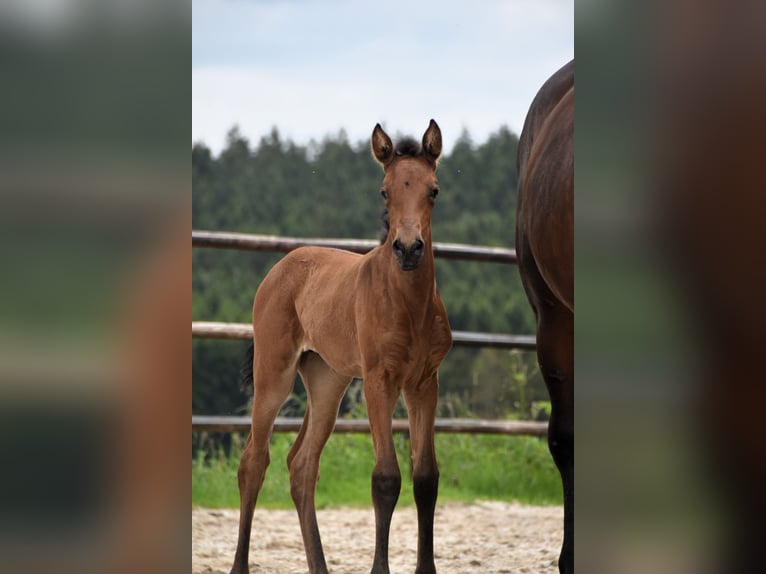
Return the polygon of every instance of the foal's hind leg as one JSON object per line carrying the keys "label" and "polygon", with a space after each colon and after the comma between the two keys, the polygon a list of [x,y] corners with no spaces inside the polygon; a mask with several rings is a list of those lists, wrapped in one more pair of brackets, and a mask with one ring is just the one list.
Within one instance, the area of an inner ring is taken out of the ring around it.
{"label": "foal's hind leg", "polygon": [[411,442],[413,491],[418,513],[418,548],[416,574],[432,574],[436,572],[433,550],[433,530],[435,506],[438,492],[439,474],[434,445],[434,428],[438,391],[438,382],[435,375],[422,383],[419,389],[404,389],[404,396],[408,412]]}
{"label": "foal's hind leg", "polygon": [[274,421],[282,405],[291,391],[296,373],[297,356],[292,362],[287,361],[280,369],[275,369],[275,363],[264,353],[259,357],[260,348],[256,346],[256,353],[254,367],[254,389],[251,433],[242,455],[238,473],[238,480],[240,495],[240,516],[238,540],[234,563],[231,570],[231,574],[245,574],[249,572],[248,559],[252,520],[256,501],[270,460],[269,451],[269,440],[272,432]]}
{"label": "foal's hind leg", "polygon": [[539,365],[547,387],[551,401],[551,417],[549,423],[548,439],[550,451],[562,478],[564,497],[564,538],[559,563],[560,574],[570,574],[574,571],[573,550],[574,446],[573,436],[574,430],[574,408],[573,404],[574,370],[573,347],[573,313],[558,302],[552,305],[542,304],[538,310],[537,349]]}
{"label": "foal's hind leg", "polygon": [[315,507],[315,492],[319,474],[319,464],[321,453],[335,425],[338,410],[343,394],[351,381],[349,377],[338,374],[329,367],[318,354],[311,352],[304,355],[299,365],[299,371],[303,379],[308,395],[308,407],[300,433],[288,456],[288,464],[290,475],[291,495],[298,512],[302,535],[310,574],[324,574],[328,572],[323,552],[317,521]]}

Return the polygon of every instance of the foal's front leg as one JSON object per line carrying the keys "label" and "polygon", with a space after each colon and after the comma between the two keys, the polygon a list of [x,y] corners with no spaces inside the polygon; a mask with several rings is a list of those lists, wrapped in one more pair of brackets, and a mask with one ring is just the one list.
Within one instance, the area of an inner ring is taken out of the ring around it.
{"label": "foal's front leg", "polygon": [[376,463],[372,475],[372,496],[376,521],[376,546],[371,574],[389,574],[388,555],[390,525],[393,512],[399,496],[401,485],[401,476],[396,456],[392,435],[392,417],[394,407],[399,395],[399,389],[390,388],[386,383],[384,377],[375,377],[367,375],[364,384],[365,397],[373,442]]}
{"label": "foal's front leg", "polygon": [[408,411],[412,457],[412,473],[414,497],[418,513],[418,556],[415,574],[435,574],[436,570],[434,561],[433,544],[433,530],[435,507],[438,491],[439,473],[434,444],[434,429],[438,389],[437,377],[435,376],[423,382],[419,388],[404,391],[404,396]]}

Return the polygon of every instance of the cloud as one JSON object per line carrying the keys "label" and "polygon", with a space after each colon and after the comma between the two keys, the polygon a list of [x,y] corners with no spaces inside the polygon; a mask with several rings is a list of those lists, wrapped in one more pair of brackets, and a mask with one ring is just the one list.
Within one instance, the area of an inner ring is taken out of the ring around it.
{"label": "cloud", "polygon": [[392,133],[402,132],[419,135],[432,117],[439,123],[444,134],[445,148],[450,150],[463,128],[467,128],[477,142],[483,140],[503,124],[518,132],[531,97],[508,98],[482,102],[480,98],[473,99],[469,92],[452,94],[450,98],[443,98],[433,85],[421,85],[410,88],[391,88],[374,81],[337,81],[319,82],[291,76],[282,76],[258,69],[217,67],[193,70],[192,127],[193,139],[203,141],[217,153],[223,145],[226,131],[236,124],[242,133],[254,140],[277,126],[282,135],[299,143],[306,143],[311,139],[319,140],[344,128],[352,142],[367,139],[375,123],[380,122]]}
{"label": "cloud", "polygon": [[328,4],[292,2],[253,3],[241,1],[195,0],[192,87],[193,140],[201,140],[218,152],[229,128],[236,124],[244,135],[255,141],[276,126],[282,134],[301,144],[345,129],[352,141],[367,139],[374,124],[381,121],[391,132],[420,133],[432,116],[441,125],[448,151],[464,127],[478,143],[504,124],[518,133],[533,95],[546,78],[573,55],[572,3],[544,0],[514,4],[487,1],[480,11],[463,2],[427,2],[408,5],[405,19],[401,10],[345,0]]}

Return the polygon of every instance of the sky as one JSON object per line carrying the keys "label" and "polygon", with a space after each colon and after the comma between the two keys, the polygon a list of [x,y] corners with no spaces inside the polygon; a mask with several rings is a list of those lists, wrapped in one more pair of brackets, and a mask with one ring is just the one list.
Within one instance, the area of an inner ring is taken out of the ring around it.
{"label": "sky", "polygon": [[276,127],[283,138],[304,145],[344,131],[351,142],[367,141],[377,122],[392,136],[404,134],[420,138],[432,117],[440,125],[447,154],[465,129],[478,145],[504,125],[518,134],[534,94],[553,72],[574,57],[574,0],[444,0],[371,2],[358,0],[192,0],[192,141],[204,143],[217,154],[223,148],[227,132],[234,126],[254,144]]}

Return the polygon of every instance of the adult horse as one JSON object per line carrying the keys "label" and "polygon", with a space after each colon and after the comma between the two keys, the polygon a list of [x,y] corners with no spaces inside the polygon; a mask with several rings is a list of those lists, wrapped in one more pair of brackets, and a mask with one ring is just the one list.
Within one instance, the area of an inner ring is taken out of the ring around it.
{"label": "adult horse", "polygon": [[414,496],[418,513],[418,551],[416,574],[434,573],[433,522],[439,475],[434,446],[434,424],[438,391],[437,368],[451,347],[451,332],[444,306],[436,289],[431,234],[431,214],[439,188],[435,173],[442,146],[441,131],[432,119],[420,143],[407,138],[396,146],[378,124],[371,135],[372,152],[385,171],[381,191],[386,206],[388,233],[382,244],[364,256],[336,249],[305,247],[291,252],[267,274],[256,294],[253,309],[254,358],[251,370],[254,392],[251,433],[241,458],[238,476],[241,504],[238,542],[232,573],[248,573],[248,554],[254,508],[269,460],[269,440],[277,412],[291,391],[296,371],[302,376],[309,400],[302,427],[287,457],[291,494],[297,510],[310,574],[327,573],[315,510],[315,494],[321,452],[334,427],[340,402],[353,377],[362,377],[375,457],[372,479],[372,495],[376,524],[375,551],[372,568],[374,574],[388,573],[388,546],[391,517],[400,492],[401,478],[392,437],[392,414],[399,395],[403,393],[409,416]]}
{"label": "adult horse", "polygon": [[529,109],[518,145],[517,166],[519,176],[517,210],[516,245],[519,268],[523,285],[536,317],[538,363],[549,393],[552,407],[548,435],[549,447],[562,479],[564,495],[564,537],[559,563],[560,573],[573,573],[574,417],[574,369],[573,346],[574,298],[574,224],[573,220],[574,170],[573,150],[574,128],[574,61],[571,61],[549,78],[538,92]]}

